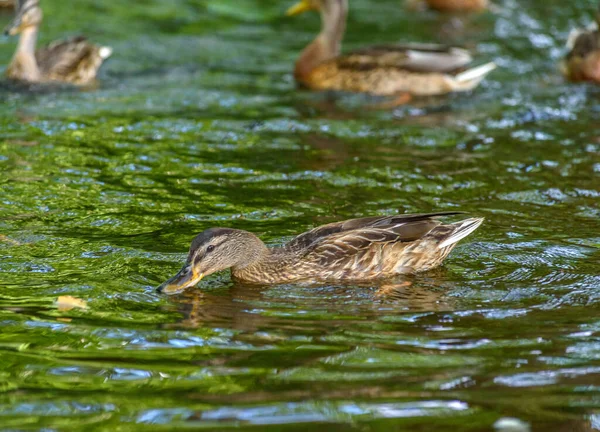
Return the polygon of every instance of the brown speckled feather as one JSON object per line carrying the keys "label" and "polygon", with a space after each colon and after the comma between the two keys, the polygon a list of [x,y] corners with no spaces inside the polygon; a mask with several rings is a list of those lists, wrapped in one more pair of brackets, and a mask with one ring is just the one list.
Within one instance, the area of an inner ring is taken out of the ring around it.
{"label": "brown speckled feather", "polygon": [[404,215],[355,219],[321,226],[299,236],[280,248],[270,249],[270,255],[256,265],[247,267],[240,271],[233,270],[233,275],[238,279],[254,282],[266,282],[273,283],[303,279],[320,280],[362,280],[385,277],[428,270],[439,265],[460,239],[474,231],[481,223],[483,219],[468,219],[455,224],[443,225],[436,217],[458,214],[455,212],[444,213]]}
{"label": "brown speckled feather", "polygon": [[68,81],[77,84],[86,84],[94,79],[104,59],[99,54],[100,47],[88,42],[84,36],[79,36],[68,40],[54,42],[47,46],[36,51],[35,55],[41,72],[45,76],[50,80]]}
{"label": "brown speckled feather", "polygon": [[[427,237],[441,222],[432,218],[438,215],[421,215],[404,219],[395,217],[371,220],[367,219],[365,223],[348,230],[322,237],[307,248],[303,260],[322,269],[320,276],[329,279],[368,279],[382,275],[389,275],[404,273],[411,273],[428,269],[432,266],[426,261],[431,260],[437,263],[439,254],[448,255],[446,251],[437,252],[436,248],[432,248],[429,255],[417,252],[414,246],[420,242],[427,242],[434,246],[436,242],[436,235]],[[449,230],[444,230],[447,235]]]}
{"label": "brown speckled feather", "polygon": [[454,73],[465,68],[472,60],[471,56],[465,50],[440,45],[428,44],[415,44],[391,45],[377,45],[353,51],[334,60],[340,69],[356,69],[367,70],[382,67],[394,68],[413,72],[436,73]]}
{"label": "brown speckled feather", "polygon": [[[382,96],[389,95],[414,95],[419,96],[440,95],[452,92],[467,91],[477,86],[486,75],[496,67],[493,62],[467,69],[467,65],[473,60],[467,51],[459,48],[428,44],[374,45],[341,56],[340,52],[344,32],[348,4],[347,0],[306,0],[301,3],[309,3],[321,11],[322,28],[315,40],[304,49],[296,63],[293,76],[301,86],[316,90],[330,90],[373,94]],[[292,12],[307,9],[303,7],[298,9],[293,8]]]}
{"label": "brown speckled feather", "polygon": [[111,48],[91,44],[82,36],[63,41],[54,42],[46,47],[36,50],[37,37],[43,15],[38,0],[19,0],[16,5],[15,17],[7,27],[5,31],[11,35],[19,34],[19,44],[11,62],[6,70],[6,75],[12,79],[29,82],[47,82],[51,81],[66,82],[78,85],[85,85],[93,82],[102,63],[112,52]]}
{"label": "brown speckled feather", "polygon": [[427,5],[432,9],[440,11],[480,11],[486,9],[489,5],[489,0],[426,0]]}
{"label": "brown speckled feather", "polygon": [[572,49],[568,54],[568,58],[579,57],[583,57],[592,52],[600,49],[600,32],[597,30],[594,31],[586,32],[580,34],[575,40],[574,45]]}
{"label": "brown speckled feather", "polygon": [[433,222],[439,225],[440,223],[431,219],[438,217],[462,214],[459,212],[437,212],[439,213],[421,214],[413,214],[386,216],[382,216],[359,218],[338,222],[332,223],[315,228],[292,239],[284,248],[294,251],[299,250],[306,250],[322,242],[326,239],[335,234],[370,228],[376,228],[380,229],[392,227],[397,231],[406,230],[415,225],[415,223],[424,221]]}
{"label": "brown speckled feather", "polygon": [[600,83],[600,9],[596,13],[596,22],[592,24],[589,28],[584,30],[579,29],[571,31],[567,45],[569,51],[562,64],[563,73],[569,79],[573,81],[591,81]]}
{"label": "brown speckled feather", "polygon": [[[483,76],[478,76],[476,80],[461,81],[456,79],[459,73],[464,70],[462,66],[465,62],[458,56],[454,59],[445,54],[436,54],[429,52],[423,54],[413,51],[409,53],[405,52],[393,51],[386,53],[382,50],[373,56],[368,55],[366,50],[364,54],[352,54],[348,56],[342,56],[320,64],[302,77],[300,82],[307,87],[318,90],[334,90],[367,93],[375,95],[390,95],[408,93],[421,96],[438,95],[472,88]],[[485,65],[490,70],[495,67],[492,63]]]}
{"label": "brown speckled feather", "polygon": [[426,214],[414,214],[353,219],[321,226],[300,235],[281,247],[268,248],[258,237],[247,231],[225,228],[210,228],[197,235],[192,242],[186,263],[178,273],[160,286],[159,291],[167,293],[176,293],[199,282],[204,276],[230,268],[233,278],[245,282],[264,284],[274,284],[297,281],[343,281],[388,278],[402,274],[426,271],[440,265],[457,243],[478,228],[484,218],[472,218],[449,224],[442,224],[438,217],[458,214],[456,211]]}

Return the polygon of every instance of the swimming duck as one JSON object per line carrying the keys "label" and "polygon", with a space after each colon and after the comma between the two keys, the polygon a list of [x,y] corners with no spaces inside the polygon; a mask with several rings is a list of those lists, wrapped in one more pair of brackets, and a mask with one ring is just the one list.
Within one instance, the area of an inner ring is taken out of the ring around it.
{"label": "swimming duck", "polygon": [[592,81],[600,84],[600,8],[596,11],[595,21],[586,29],[574,29],[569,36],[567,43],[568,53],[562,64],[562,70],[567,79],[574,81]]}
{"label": "swimming duck", "polygon": [[283,246],[269,248],[255,235],[247,231],[225,228],[210,228],[197,235],[192,242],[185,265],[177,274],[158,287],[159,292],[171,294],[176,293],[196,284],[207,275],[230,268],[233,279],[244,282],[262,284],[276,284],[299,281],[357,281],[383,278],[426,271],[439,266],[459,241],[479,227],[484,218],[472,218],[449,224],[441,224],[438,217],[459,214],[458,212],[440,212],[428,214],[411,214],[362,218],[333,223],[318,227],[296,237]]}
{"label": "swimming duck", "polygon": [[294,76],[298,83],[310,89],[319,90],[332,90],[367,93],[378,95],[415,95],[419,96],[436,95],[469,90],[477,86],[486,75],[497,67],[493,62],[469,69],[464,68],[473,60],[468,51],[458,48],[427,44],[380,45],[369,47],[340,56],[341,43],[345,30],[348,0],[302,0],[287,11],[287,15],[295,15],[310,10],[318,10],[321,14],[322,28],[316,39],[304,49],[295,65]]}
{"label": "swimming duck", "polygon": [[112,52],[111,48],[98,46],[90,43],[83,37],[76,37],[70,40],[54,42],[46,47],[35,50],[38,29],[42,19],[42,11],[37,0],[21,0],[16,3],[16,15],[14,19],[5,30],[5,35],[13,35],[20,34],[18,46],[11,62],[7,69],[6,74],[9,78],[21,81],[34,82],[41,82],[58,81],[81,85],[89,84],[95,79],[97,72],[103,62]]}
{"label": "swimming duck", "polygon": [[425,2],[429,8],[442,12],[470,12],[483,11],[489,7],[489,0],[425,0]]}

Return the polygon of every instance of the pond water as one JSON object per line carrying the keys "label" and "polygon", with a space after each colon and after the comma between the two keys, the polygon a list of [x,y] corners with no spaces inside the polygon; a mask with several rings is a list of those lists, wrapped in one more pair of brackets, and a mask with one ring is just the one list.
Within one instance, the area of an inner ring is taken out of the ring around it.
{"label": "pond water", "polygon": [[[3,82],[0,89],[0,426],[6,430],[167,430],[244,428],[269,431],[326,430],[490,431],[500,417],[518,417],[537,431],[600,431],[600,90],[592,86],[564,84],[557,68],[570,27],[587,24],[596,5],[594,1],[499,1],[497,12],[456,18],[406,10],[400,0],[352,0],[346,49],[384,41],[441,41],[477,48],[481,61],[495,60],[500,67],[474,93],[422,100],[391,110],[366,109],[364,96],[334,98],[295,90],[291,72],[293,61],[320,26],[316,13],[292,19],[281,16],[291,2],[258,0],[79,2],[68,8],[59,1],[44,0],[43,43],[84,29],[91,38],[114,47],[114,56],[102,70],[100,88],[89,91],[45,87],[15,88]],[[487,219],[477,232],[462,242],[440,270],[410,278],[405,287],[388,296],[382,286],[249,287],[232,283],[227,273],[207,277],[198,288],[173,297],[159,296],[153,289],[180,268],[194,234],[214,225],[251,230],[273,245],[319,224],[366,215],[458,210]],[[87,301],[87,309],[60,310],[54,301],[65,294]],[[16,41],[0,40],[2,64],[10,60]]]}

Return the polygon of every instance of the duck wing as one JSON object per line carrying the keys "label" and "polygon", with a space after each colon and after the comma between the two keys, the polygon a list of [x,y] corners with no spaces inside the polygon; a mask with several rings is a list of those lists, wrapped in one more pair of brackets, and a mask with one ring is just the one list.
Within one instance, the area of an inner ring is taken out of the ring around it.
{"label": "duck wing", "polygon": [[41,72],[47,80],[53,80],[69,82],[75,84],[86,84],[94,80],[98,71],[104,60],[112,54],[112,50],[110,47],[100,46],[88,42],[84,36],[79,36],[68,40],[55,42],[40,50],[36,51],[36,58]]}
{"label": "duck wing", "polygon": [[595,25],[587,30],[573,30],[569,36],[567,43],[567,47],[570,51],[567,56],[568,59],[575,57],[584,57],[592,52],[600,49],[600,32],[597,27],[597,25]]}
{"label": "duck wing", "polygon": [[435,217],[457,213],[450,212],[439,214],[406,215],[406,217],[388,217],[377,220],[370,219],[349,221],[360,226],[363,222],[367,225],[321,237],[306,248],[300,260],[308,274],[315,274],[324,279],[368,279],[374,277],[387,277],[405,273],[413,273],[427,270],[439,266],[459,241],[477,229],[483,221],[483,218],[472,218],[449,224],[444,224]]}
{"label": "duck wing", "polygon": [[380,68],[392,68],[405,70],[413,72],[431,72],[446,73],[458,71],[466,67],[472,60],[470,53],[466,50],[459,48],[433,44],[414,44],[386,45],[377,45],[357,50],[336,58],[335,62],[340,69],[369,70]]}
{"label": "duck wing", "polygon": [[36,51],[36,59],[41,70],[46,75],[54,75],[65,76],[77,69],[82,61],[90,56],[94,53],[95,46],[89,43],[84,36],[79,36],[68,40],[54,42],[47,46]]}
{"label": "duck wing", "polygon": [[374,242],[403,241],[413,241],[423,236],[441,223],[435,219],[439,217],[459,214],[463,212],[438,212],[436,213],[410,214],[387,216],[379,216],[353,219],[320,226],[298,236],[285,245],[287,249],[298,253],[304,251],[313,251],[320,245],[325,245],[329,243],[335,244],[346,243],[347,247],[356,250],[366,247]]}

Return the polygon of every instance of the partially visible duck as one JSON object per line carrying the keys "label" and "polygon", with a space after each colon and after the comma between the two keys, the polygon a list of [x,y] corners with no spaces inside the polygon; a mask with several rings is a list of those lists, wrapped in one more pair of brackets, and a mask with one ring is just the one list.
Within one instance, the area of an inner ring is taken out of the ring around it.
{"label": "partially visible duck", "polygon": [[32,82],[48,82],[55,81],[83,85],[93,82],[103,61],[113,53],[111,48],[91,44],[82,36],[68,40],[54,42],[46,47],[35,50],[38,30],[42,20],[42,11],[37,0],[21,0],[16,3],[16,15],[14,19],[5,30],[5,34],[10,35],[20,34],[17,49],[6,71],[7,78],[21,81]]}
{"label": "partially visible duck", "polygon": [[468,51],[458,48],[429,44],[378,45],[361,49],[344,55],[340,54],[342,41],[345,31],[348,0],[302,0],[288,10],[287,15],[294,15],[310,10],[318,10],[321,14],[322,28],[316,39],[304,49],[296,63],[294,73],[296,81],[307,88],[317,90],[332,90],[367,93],[376,95],[419,96],[437,95],[470,90],[477,86],[489,72],[496,68],[495,63],[488,63],[468,69],[472,58]]}
{"label": "partially visible duck", "polygon": [[595,21],[586,29],[574,29],[569,36],[567,44],[569,52],[562,63],[562,70],[566,78],[572,81],[590,81],[600,83],[600,7],[596,12]]}
{"label": "partially visible duck", "polygon": [[10,8],[14,8],[15,4],[15,1],[13,0],[0,0],[0,8],[5,9]]}
{"label": "partially visible duck", "polygon": [[485,10],[490,6],[490,2],[487,0],[425,0],[425,2],[429,8],[442,12],[476,12]]}

